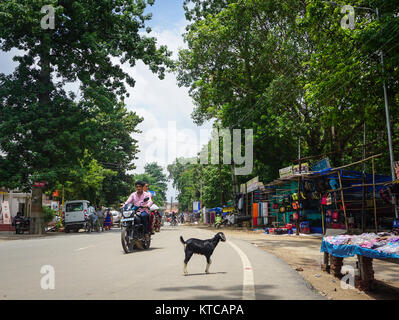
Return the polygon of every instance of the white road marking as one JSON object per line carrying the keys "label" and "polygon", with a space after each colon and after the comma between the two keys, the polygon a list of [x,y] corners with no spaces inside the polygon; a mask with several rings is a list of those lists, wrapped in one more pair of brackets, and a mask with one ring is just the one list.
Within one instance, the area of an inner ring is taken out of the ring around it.
{"label": "white road marking", "polygon": [[254,278],[252,266],[248,258],[244,252],[237,246],[233,243],[229,241],[227,241],[228,244],[234,248],[239,255],[241,259],[243,266],[243,284],[242,299],[245,300],[256,300],[255,293]]}
{"label": "white road marking", "polygon": [[74,250],[77,251],[78,251],[87,249],[91,247],[95,247],[92,245],[91,245],[87,247],[84,247],[80,248]]}

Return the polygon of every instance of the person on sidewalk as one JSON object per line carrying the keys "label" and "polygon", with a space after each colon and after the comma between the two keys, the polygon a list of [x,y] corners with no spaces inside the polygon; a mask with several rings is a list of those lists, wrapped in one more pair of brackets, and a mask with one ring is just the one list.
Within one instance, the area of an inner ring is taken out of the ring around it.
{"label": "person on sidewalk", "polygon": [[112,215],[109,208],[108,210],[107,208],[106,215],[104,223],[104,226],[105,230],[110,230],[113,224],[113,219]]}
{"label": "person on sidewalk", "polygon": [[104,211],[102,207],[103,206],[99,206],[97,213],[96,211],[97,218],[98,216],[99,224],[102,232],[103,230],[104,232],[104,224],[105,216]]}

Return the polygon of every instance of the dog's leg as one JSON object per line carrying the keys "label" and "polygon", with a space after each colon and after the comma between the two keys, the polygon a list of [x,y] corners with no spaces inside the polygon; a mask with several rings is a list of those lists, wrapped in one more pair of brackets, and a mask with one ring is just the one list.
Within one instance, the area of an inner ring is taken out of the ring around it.
{"label": "dog's leg", "polygon": [[211,262],[211,261],[210,257],[206,257],[207,261],[207,264],[205,272],[208,274],[209,273],[209,269]]}

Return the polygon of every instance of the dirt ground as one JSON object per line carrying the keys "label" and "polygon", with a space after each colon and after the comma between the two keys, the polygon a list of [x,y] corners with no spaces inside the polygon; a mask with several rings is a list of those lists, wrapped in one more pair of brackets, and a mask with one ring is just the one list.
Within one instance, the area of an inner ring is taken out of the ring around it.
{"label": "dirt ground", "polygon": [[[275,255],[288,264],[295,270],[321,294],[332,300],[399,300],[399,265],[374,259],[373,263],[375,274],[376,284],[376,288],[374,292],[364,292],[357,289],[342,289],[341,284],[339,279],[328,273],[321,270],[322,259],[323,255],[320,251],[322,236],[292,235],[269,235],[262,231],[252,231],[252,230],[224,228],[220,230],[228,237],[232,237],[250,242],[259,248]],[[356,258],[344,258],[344,265],[350,265],[356,269]],[[205,226],[198,226],[198,227],[216,231],[213,227]]]}

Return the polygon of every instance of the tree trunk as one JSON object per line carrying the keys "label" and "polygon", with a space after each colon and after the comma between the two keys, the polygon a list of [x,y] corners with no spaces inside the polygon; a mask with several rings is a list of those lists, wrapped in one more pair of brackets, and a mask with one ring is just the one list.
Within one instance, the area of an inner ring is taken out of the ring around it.
{"label": "tree trunk", "polygon": [[[39,95],[39,100],[40,114],[44,115],[50,111],[50,106],[51,80],[50,51],[50,46],[51,42],[50,35],[45,31],[43,31],[43,35],[41,39],[40,58],[39,64],[40,68],[39,84],[40,88]],[[34,188],[32,190],[32,214],[30,230],[32,234],[42,234],[44,230],[44,220],[42,206],[42,189]],[[39,135],[35,138],[41,140],[44,144],[47,137]],[[44,167],[40,165],[32,170],[40,173],[43,168]]]}
{"label": "tree trunk", "polygon": [[40,188],[33,187],[32,192],[31,217],[30,215],[30,233],[33,234],[43,234],[44,228],[44,222],[42,204],[42,189]]}

